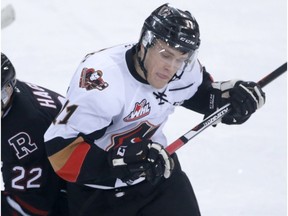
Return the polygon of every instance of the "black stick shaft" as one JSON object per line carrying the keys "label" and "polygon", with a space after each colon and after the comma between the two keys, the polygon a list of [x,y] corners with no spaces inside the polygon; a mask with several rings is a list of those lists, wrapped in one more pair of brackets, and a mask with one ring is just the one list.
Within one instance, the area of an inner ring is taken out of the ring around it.
{"label": "black stick shaft", "polygon": [[263,78],[259,81],[258,80],[258,84],[262,87],[264,87],[275,79],[279,77],[281,75],[287,71],[287,62],[285,63],[275,70]]}

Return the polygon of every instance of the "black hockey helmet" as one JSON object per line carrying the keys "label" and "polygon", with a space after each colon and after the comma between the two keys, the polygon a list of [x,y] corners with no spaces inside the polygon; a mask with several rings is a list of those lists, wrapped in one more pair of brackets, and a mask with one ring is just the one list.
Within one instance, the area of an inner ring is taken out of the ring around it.
{"label": "black hockey helmet", "polygon": [[150,36],[154,36],[162,40],[171,46],[185,53],[197,50],[200,45],[200,35],[199,26],[195,18],[187,11],[183,11],[174,7],[167,3],[155,9],[145,21],[142,29],[140,41],[144,46],[147,45],[149,46],[153,41],[154,38]]}
{"label": "black hockey helmet", "polygon": [[188,57],[184,63],[179,69],[172,79],[171,81],[178,79],[180,79],[185,71],[191,71],[193,67],[198,55],[198,51],[200,44],[200,37],[199,26],[195,18],[191,14],[190,12],[178,9],[167,3],[159,7],[151,13],[149,17],[146,19],[142,28],[140,37],[137,48],[139,53],[140,46],[143,46],[145,51],[143,57],[138,56],[137,60],[146,78],[148,73],[146,69],[144,64],[148,48],[154,46],[157,41],[161,40],[165,43],[170,47],[174,48],[182,53],[186,54],[187,52]]}
{"label": "black hockey helmet", "polygon": [[8,58],[5,54],[1,53],[1,117],[2,115],[4,110],[7,109],[8,105],[10,104],[11,100],[14,90],[16,82],[16,73],[14,68],[12,64]]}

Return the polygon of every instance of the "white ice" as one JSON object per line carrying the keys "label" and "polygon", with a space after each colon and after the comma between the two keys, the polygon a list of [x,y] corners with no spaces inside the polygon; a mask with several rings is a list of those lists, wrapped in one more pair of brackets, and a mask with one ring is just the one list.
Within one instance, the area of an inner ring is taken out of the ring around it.
{"label": "white ice", "polygon": [[[177,152],[181,162],[193,185],[203,216],[285,216],[287,212],[287,111],[287,90],[286,73],[264,88],[267,98],[266,105],[261,109],[246,123],[240,126],[219,125],[215,128],[209,128],[200,134]],[[1,0],[2,7],[11,2],[16,12],[16,21],[1,31],[1,49],[12,61],[16,69],[18,78],[47,87],[64,94],[71,77],[82,58],[88,53],[107,47],[128,42],[137,42],[143,22],[150,12],[165,2],[160,0],[120,0],[116,1],[108,0],[103,1],[81,0]],[[257,81],[282,64],[287,61],[287,0],[192,0],[170,0],[174,5],[180,8],[190,10],[200,25],[202,43],[200,48],[199,59],[213,75],[215,80],[224,80],[235,78]],[[173,141],[199,123],[203,118],[198,114],[179,108],[171,118],[165,129],[169,141]]]}

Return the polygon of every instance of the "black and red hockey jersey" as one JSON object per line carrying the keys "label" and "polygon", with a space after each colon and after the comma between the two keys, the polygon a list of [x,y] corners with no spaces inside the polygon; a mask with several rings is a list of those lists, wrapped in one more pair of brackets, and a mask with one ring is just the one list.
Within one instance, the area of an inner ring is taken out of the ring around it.
{"label": "black and red hockey jersey", "polygon": [[2,116],[1,139],[1,153],[3,185],[4,189],[1,192],[1,215],[6,216],[11,215],[15,216],[20,215],[58,215],[67,215],[67,212],[62,214],[60,209],[65,209],[66,203],[64,195],[60,190],[65,188],[64,181],[59,178],[54,172],[47,158],[44,143],[43,135],[62,107],[62,96],[45,88],[32,84],[17,80],[16,87],[11,108]]}

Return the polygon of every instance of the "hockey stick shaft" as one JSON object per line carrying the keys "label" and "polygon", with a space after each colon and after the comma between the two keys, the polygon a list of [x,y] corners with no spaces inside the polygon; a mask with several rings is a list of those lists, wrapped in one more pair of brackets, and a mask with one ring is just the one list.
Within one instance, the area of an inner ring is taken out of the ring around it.
{"label": "hockey stick shaft", "polygon": [[[231,109],[231,105],[228,103],[210,115],[206,118],[200,123],[183,135],[177,139],[169,145],[166,148],[170,155],[180,148],[197,135],[210,126],[214,124],[225,116]],[[287,71],[287,62],[282,65],[266,76],[259,81],[258,80],[258,84],[262,87],[264,87],[282,74]]]}

